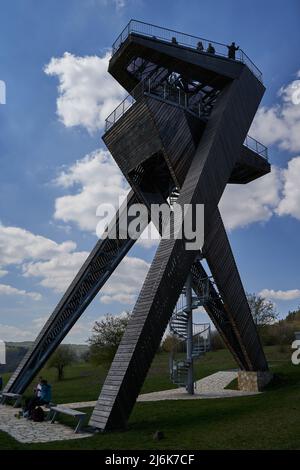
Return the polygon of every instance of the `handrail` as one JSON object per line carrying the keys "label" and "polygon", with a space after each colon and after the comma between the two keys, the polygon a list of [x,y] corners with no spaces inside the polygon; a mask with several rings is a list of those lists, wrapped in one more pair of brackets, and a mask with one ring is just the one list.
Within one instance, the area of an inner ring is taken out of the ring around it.
{"label": "handrail", "polygon": [[208,323],[197,323],[193,322],[193,338],[195,339],[200,336],[204,339],[208,339],[210,335],[210,324]]}
{"label": "handrail", "polygon": [[[112,112],[105,120],[105,132],[107,132],[144,94],[155,98],[161,99],[153,90],[151,79],[146,79],[145,81],[141,81],[131,92],[131,94],[127,95],[123,100]],[[165,92],[165,96],[162,100],[183,107],[195,116],[200,118],[202,109],[200,103],[198,105],[194,103],[191,108],[189,106],[188,95],[183,91],[179,89],[177,91],[172,88],[172,95],[167,87],[162,91]],[[252,136],[247,135],[243,145],[256,153],[260,156],[268,161],[268,148],[258,141],[256,141]],[[202,279],[198,280],[202,282]],[[155,84],[155,79],[153,83]]]}
{"label": "handrail", "polygon": [[248,135],[247,134],[245,141],[244,140],[244,145],[248,148],[264,158],[268,161],[268,148],[258,141],[256,140],[252,137]]}
{"label": "handrail", "polygon": [[192,103],[190,101],[189,95],[182,90],[171,86],[165,83],[161,86],[162,90],[159,92],[158,84],[154,78],[153,82],[150,78],[143,81],[139,82],[129,95],[126,96],[123,100],[105,120],[105,133],[115,124],[115,122],[123,116],[126,112],[137,100],[143,96],[143,94],[157,98],[169,103],[175,104],[186,109],[197,117],[200,117],[202,110],[200,102]]}
{"label": "handrail", "polygon": [[[131,34],[137,34],[155,39],[161,40],[178,45],[195,49],[202,53],[210,53],[206,51],[210,43],[215,49],[216,55],[227,58],[227,60],[236,60],[245,64],[256,77],[259,81],[263,82],[262,72],[254,63],[242,49],[237,50],[235,59],[228,58],[228,46],[225,44],[188,34],[169,29],[170,28],[163,28],[152,24],[131,19],[112,45],[112,56],[116,53],[123,43],[129,36]],[[199,43],[203,44],[203,50],[199,50]]]}

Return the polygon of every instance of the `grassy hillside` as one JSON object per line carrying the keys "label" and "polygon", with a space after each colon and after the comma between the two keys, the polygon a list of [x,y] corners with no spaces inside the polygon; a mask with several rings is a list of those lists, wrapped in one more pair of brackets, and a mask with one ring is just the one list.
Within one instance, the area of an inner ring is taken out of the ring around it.
{"label": "grassy hillside", "polygon": [[[274,382],[268,388],[267,392],[256,396],[213,400],[177,401],[146,403],[138,403],[135,407],[126,432],[115,432],[104,434],[98,434],[88,439],[35,445],[21,445],[5,433],[0,433],[0,449],[165,449],[299,449],[300,421],[300,366],[293,366],[290,361],[290,351],[281,352],[277,347],[267,347],[266,351],[271,369],[276,375]],[[66,379],[60,383],[55,382],[53,371],[45,370],[44,375],[53,383],[55,399],[59,403],[96,399],[105,375],[101,368],[96,368],[81,363],[66,370]],[[168,354],[161,353],[156,356],[143,388],[144,392],[159,390],[171,387],[168,377]],[[219,370],[224,370],[235,366],[228,352],[223,350],[207,354],[196,366],[197,379]],[[166,438],[155,443],[152,438],[153,433],[158,429],[164,432]]]}
{"label": "grassy hillside", "polygon": [[[0,365],[0,373],[1,375],[6,372],[10,372],[14,371],[28,350],[32,346],[32,342],[27,341],[25,342],[6,342],[6,365]],[[88,345],[82,345],[68,344],[74,351],[77,356],[80,357],[89,350]]]}

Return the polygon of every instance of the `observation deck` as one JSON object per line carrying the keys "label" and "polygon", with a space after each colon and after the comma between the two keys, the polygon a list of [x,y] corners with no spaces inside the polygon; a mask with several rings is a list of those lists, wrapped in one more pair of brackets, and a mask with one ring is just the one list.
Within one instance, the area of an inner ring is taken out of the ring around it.
{"label": "observation deck", "polygon": [[[139,81],[151,74],[154,64],[188,75],[193,75],[194,79],[200,76],[202,81],[209,82],[213,79],[215,85],[221,87],[229,80],[236,78],[240,72],[241,68],[246,67],[254,75],[262,87],[263,77],[260,70],[242,49],[238,49],[235,54],[235,59],[229,59],[228,54],[228,46],[218,42],[135,20],[131,20],[112,45],[112,55],[109,65],[109,71],[129,93]],[[134,69],[138,65],[142,74],[139,78],[135,76]],[[214,48],[214,53],[207,52],[210,44]]]}

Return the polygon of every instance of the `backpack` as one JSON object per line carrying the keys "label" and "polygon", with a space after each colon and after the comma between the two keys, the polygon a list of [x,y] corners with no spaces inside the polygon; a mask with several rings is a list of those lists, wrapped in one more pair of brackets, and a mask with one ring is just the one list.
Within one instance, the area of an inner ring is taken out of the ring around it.
{"label": "backpack", "polygon": [[36,407],[32,412],[32,420],[35,422],[43,422],[45,417],[44,414],[44,412],[41,407]]}

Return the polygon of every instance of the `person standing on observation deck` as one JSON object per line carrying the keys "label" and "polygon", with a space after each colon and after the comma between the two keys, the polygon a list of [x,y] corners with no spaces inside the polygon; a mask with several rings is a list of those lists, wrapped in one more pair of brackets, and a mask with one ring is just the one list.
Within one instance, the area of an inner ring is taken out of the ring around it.
{"label": "person standing on observation deck", "polygon": [[228,50],[228,58],[235,60],[236,58],[236,51],[239,50],[239,46],[237,46],[236,47],[235,42],[232,42],[231,44],[227,46]]}

